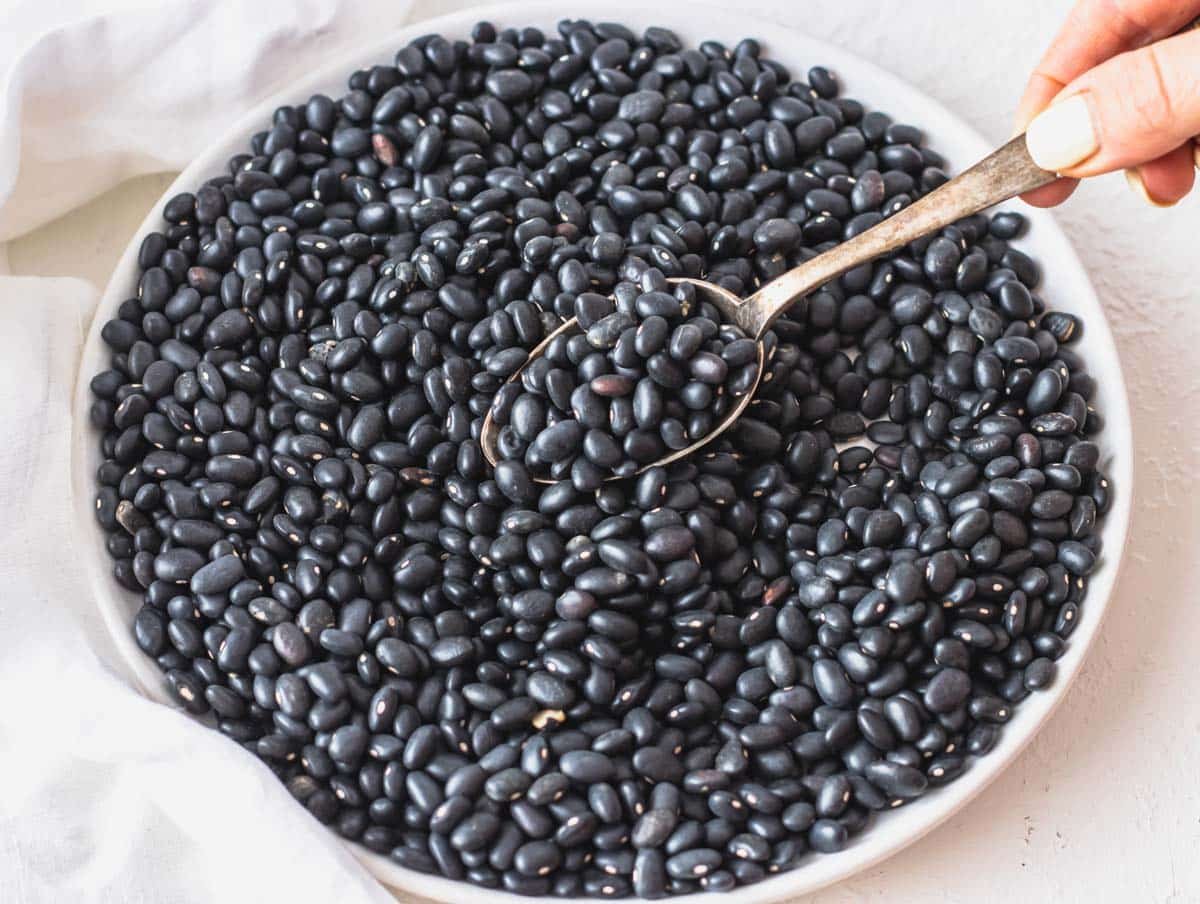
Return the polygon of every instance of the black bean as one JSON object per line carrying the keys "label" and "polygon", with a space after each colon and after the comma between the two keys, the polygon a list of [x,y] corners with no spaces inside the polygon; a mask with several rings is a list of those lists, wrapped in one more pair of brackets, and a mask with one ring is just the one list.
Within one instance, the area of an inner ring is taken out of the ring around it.
{"label": "black bean", "polygon": [[203,556],[193,550],[179,548],[167,551],[154,558],[153,563],[154,575],[158,580],[170,583],[186,583],[198,572],[205,563]]}
{"label": "black bean", "polygon": [[816,691],[825,702],[832,706],[845,706],[852,702],[855,696],[854,689],[841,665],[834,659],[820,659],[812,666],[812,675]]}
{"label": "black bean", "polygon": [[755,230],[753,240],[757,248],[761,253],[772,254],[791,250],[800,238],[800,228],[790,220],[779,218],[775,218],[766,221]]}
{"label": "black bean", "polygon": [[231,589],[245,574],[243,563],[236,555],[225,555],[198,569],[190,578],[190,588],[194,594],[219,594]]}
{"label": "black bean", "polygon": [[686,879],[695,880],[706,876],[714,870],[722,861],[722,856],[718,851],[705,848],[695,848],[675,855],[668,858],[665,865],[668,875],[676,879]]}
{"label": "black bean", "polygon": [[962,704],[971,690],[971,683],[969,675],[958,668],[943,668],[934,676],[925,692],[924,699],[925,705],[932,711],[938,713],[950,712]]}
{"label": "black bean", "polygon": [[600,754],[589,751],[572,751],[565,754],[560,761],[560,768],[565,775],[572,780],[589,784],[609,780],[613,774],[613,765],[610,759]]}
{"label": "black bean", "polygon": [[1096,554],[1082,543],[1069,539],[1058,546],[1058,560],[1072,575],[1085,576],[1091,573],[1097,563]]}
{"label": "black bean", "polygon": [[808,844],[812,849],[822,853],[835,853],[843,849],[848,839],[848,833],[845,827],[838,821],[831,819],[818,819],[808,831],[807,836]]}
{"label": "black bean", "polygon": [[885,760],[880,760],[867,765],[864,776],[887,795],[894,798],[913,798],[923,793],[928,785],[928,781],[924,773],[918,769]]}
{"label": "black bean", "polygon": [[1071,342],[1079,336],[1081,326],[1078,318],[1065,312],[1050,311],[1043,316],[1040,322],[1041,327],[1051,333],[1058,342],[1064,344]]}
{"label": "black bean", "polygon": [[673,811],[665,809],[652,809],[647,811],[638,819],[633,828],[631,838],[632,844],[639,849],[660,847],[667,839],[676,826],[677,818]]}

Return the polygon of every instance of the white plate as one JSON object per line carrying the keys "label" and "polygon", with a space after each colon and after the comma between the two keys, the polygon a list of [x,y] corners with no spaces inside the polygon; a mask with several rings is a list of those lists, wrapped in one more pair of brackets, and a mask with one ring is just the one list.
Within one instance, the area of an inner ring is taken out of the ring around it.
{"label": "white plate", "polygon": [[[991,150],[989,144],[948,110],[895,76],[836,47],[774,23],[688,4],[631,5],[627,2],[545,2],[538,0],[469,10],[414,24],[328,65],[256,108],[187,167],[154,207],[124,253],[105,292],[85,344],[76,388],[72,483],[78,540],[106,624],[147,697],[170,704],[159,670],[134,644],[130,628],[139,598],[116,585],[94,513],[93,476],[101,460],[88,417],[88,380],[108,363],[99,328],[136,289],[136,254],[144,235],[161,227],[161,209],[167,198],[225,170],[227,158],[246,149],[249,137],[269,123],[273,109],[283,103],[302,103],[315,91],[339,96],[351,70],[372,64],[390,63],[396,50],[417,36],[436,32],[453,39],[467,37],[473,24],[483,18],[502,26],[535,25],[549,30],[563,17],[622,22],[637,30],[654,24],[673,28],[688,46],[713,37],[731,45],[746,35],[761,40],[766,52],[801,78],[809,66],[823,64],[837,72],[846,96],[858,98],[900,120],[918,125],[957,172]],[[1098,384],[1097,404],[1108,421],[1101,438],[1106,468],[1115,486],[1115,499],[1103,527],[1105,556],[1088,589],[1079,624],[1061,660],[1054,687],[1024,700],[993,751],[975,762],[960,779],[880,818],[837,855],[810,856],[796,869],[722,895],[726,904],[757,904],[812,892],[883,860],[915,841],[968,803],[1009,765],[1052,714],[1078,672],[1098,632],[1115,585],[1129,523],[1132,488],[1132,440],[1128,400],[1114,341],[1092,286],[1069,242],[1048,213],[1025,209],[1032,227],[1019,244],[1043,265],[1047,277],[1041,291],[1052,307],[1083,316],[1085,334],[1074,347],[1084,355]],[[469,898],[482,904],[530,904],[533,899],[416,873],[354,844],[349,847],[382,882],[398,891],[451,902]],[[698,894],[673,900],[700,900]],[[341,843],[331,831],[329,843]]]}

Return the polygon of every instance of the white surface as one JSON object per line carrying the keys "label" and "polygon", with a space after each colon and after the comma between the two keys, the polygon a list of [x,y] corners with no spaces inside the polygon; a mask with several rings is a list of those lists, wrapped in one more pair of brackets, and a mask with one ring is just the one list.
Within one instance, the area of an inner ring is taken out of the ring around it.
{"label": "white surface", "polygon": [[[1198,846],[1196,786],[1191,771],[1198,751],[1196,681],[1192,676],[1191,639],[1200,621],[1189,600],[1198,572],[1190,556],[1198,536],[1195,502],[1185,492],[1200,452],[1196,423],[1198,385],[1192,352],[1200,330],[1189,254],[1199,224],[1195,202],[1170,213],[1141,210],[1118,178],[1085,187],[1063,217],[1091,269],[1118,332],[1133,395],[1140,450],[1136,526],[1115,610],[1067,705],[1015,766],[970,808],[895,860],[816,897],[821,901],[913,900],[1193,900],[1200,896],[1200,879],[1192,852]],[[162,805],[173,815],[206,806],[204,774],[199,760],[189,777],[197,785],[178,812],[156,785],[154,763],[120,771],[111,764],[125,750],[113,743],[106,752],[113,757],[97,777],[96,751],[78,757],[78,718],[94,733],[115,742],[115,732],[104,732],[94,699],[111,688],[89,675],[87,707],[71,709],[74,697],[62,701],[62,720],[20,721],[41,701],[27,678],[28,691],[4,697],[0,763],[6,776],[23,775],[27,763],[56,757],[73,771],[50,786],[0,795],[0,880],[26,875],[25,886],[16,886],[15,901],[50,900],[27,878],[39,871],[69,875],[85,858],[87,842],[72,835],[68,824],[61,844],[29,848],[13,822],[4,822],[15,802],[43,812],[47,799],[85,809],[122,802],[113,809],[103,850],[77,876],[78,888],[102,887],[96,900],[136,900],[149,884],[166,881],[166,856],[183,854],[167,895],[150,900],[245,900],[247,897],[210,874],[189,874],[186,853],[149,840],[177,836],[181,848],[188,838],[160,812],[149,823],[111,820]],[[948,19],[949,3],[841,4],[830,19],[802,24],[920,84],[999,141],[1025,71],[1061,13],[1061,4],[1016,24],[999,4]],[[26,577],[29,563],[58,552],[64,524],[33,514],[27,494],[5,494],[8,526],[0,547],[0,570],[8,581],[0,599],[0,644],[7,650],[37,623],[56,618],[53,596],[47,587]],[[46,425],[2,460],[4,486],[32,483],[42,501],[62,496],[66,438],[60,433],[67,395],[61,383],[0,382],[6,424],[43,410]],[[104,235],[96,255],[87,252],[93,233],[122,218],[128,231],[155,193],[94,205],[69,223],[26,239],[10,255],[18,273],[105,272],[126,236]],[[0,303],[10,362],[14,358],[38,378],[48,370],[46,328],[71,327],[90,301],[66,305],[60,292],[49,310],[17,307],[33,287],[4,285]],[[62,639],[63,654],[42,659],[69,676],[87,652],[77,628]],[[27,761],[10,761],[8,733],[36,733],[44,747]],[[291,840],[288,860],[301,867],[309,863],[306,837]],[[797,21],[793,7],[750,6],[782,21]],[[54,236],[74,238],[74,261],[49,247]],[[153,855],[135,865],[128,840],[137,829],[137,843]],[[70,574],[70,558],[58,565],[59,579]],[[358,900],[349,886],[337,895],[340,900]],[[235,814],[254,812],[243,800]]]}
{"label": "white surface", "polygon": [[[1130,494],[1118,494],[1102,529],[1106,546],[1114,551],[1091,581],[1084,616],[1058,666],[1059,677],[1050,692],[1033,695],[1007,727],[995,749],[950,786],[887,815],[878,826],[855,837],[839,856],[813,858],[801,869],[723,895],[730,904],[759,904],[814,891],[854,874],[907,846],[966,804],[1018,755],[1068,689],[1099,629],[1117,576],[1117,562],[1128,529]],[[156,203],[116,267],[85,342],[75,402],[76,424],[85,424],[90,400],[87,384],[91,374],[107,366],[109,352],[99,336],[100,325],[114,314],[137,280],[136,254],[144,235],[161,227],[160,208],[177,192],[193,188],[240,150],[281,102],[313,93],[340,92],[347,72],[389,57],[396,46],[430,30],[454,39],[467,35],[479,15],[501,22],[525,22],[552,29],[562,11],[557,2],[521,2],[427,20],[357,48],[343,58],[330,57],[313,73],[246,113],[239,123],[203,150]],[[992,149],[951,113],[882,70],[831,45],[748,18],[709,10],[701,27],[686,7],[669,6],[650,12],[634,4],[575,0],[576,15],[587,17],[611,16],[637,29],[658,23],[676,29],[684,43],[697,44],[711,34],[772,33],[771,47],[776,58],[801,72],[817,59],[837,71],[847,96],[863,95],[901,121],[920,123],[929,141],[952,159],[974,162]],[[1038,259],[1054,261],[1053,278],[1045,289],[1052,304],[1080,315],[1088,326],[1076,348],[1092,365],[1098,384],[1095,402],[1109,419],[1104,455],[1105,467],[1118,487],[1132,484],[1129,414],[1116,351],[1090,283],[1068,242],[1046,213],[1030,214],[1030,228],[1021,245]],[[141,601],[136,594],[121,592],[109,579],[111,564],[102,550],[104,534],[94,522],[92,475],[101,462],[92,431],[82,428],[72,438],[72,484],[80,534],[80,551],[108,630],[145,693],[162,702],[170,703],[158,671],[130,639],[129,624]],[[462,894],[461,884],[399,868],[390,860],[355,846],[353,850],[379,879],[402,894],[415,893],[454,903]],[[531,901],[501,892],[479,890],[472,893],[482,901]],[[230,768],[249,769],[245,763],[232,763]]]}

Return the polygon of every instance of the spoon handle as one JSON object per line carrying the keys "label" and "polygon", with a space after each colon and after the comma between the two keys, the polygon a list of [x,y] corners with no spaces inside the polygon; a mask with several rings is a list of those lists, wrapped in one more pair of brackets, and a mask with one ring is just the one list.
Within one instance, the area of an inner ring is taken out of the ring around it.
{"label": "spoon handle", "polygon": [[911,242],[986,208],[1053,181],[1057,176],[1038,167],[1030,156],[1022,133],[959,175],[871,228],[819,255],[770,282],[747,300],[739,313],[738,321],[750,334],[759,336],[795,301],[822,285],[856,267],[904,246]]}

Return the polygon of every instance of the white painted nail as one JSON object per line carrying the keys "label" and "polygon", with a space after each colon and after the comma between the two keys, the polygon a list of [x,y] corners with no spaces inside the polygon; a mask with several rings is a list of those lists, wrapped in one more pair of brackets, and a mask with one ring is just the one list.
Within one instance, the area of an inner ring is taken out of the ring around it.
{"label": "white painted nail", "polygon": [[1029,152],[1035,163],[1043,169],[1056,173],[1068,169],[1094,154],[1099,146],[1087,100],[1081,93],[1053,105],[1037,116],[1030,124],[1026,132],[1026,141]]}
{"label": "white painted nail", "polygon": [[1168,208],[1174,206],[1174,202],[1165,202],[1154,199],[1149,193],[1141,176],[1139,171],[1135,168],[1129,168],[1124,171],[1127,182],[1130,188],[1141,198],[1148,204],[1157,208]]}

